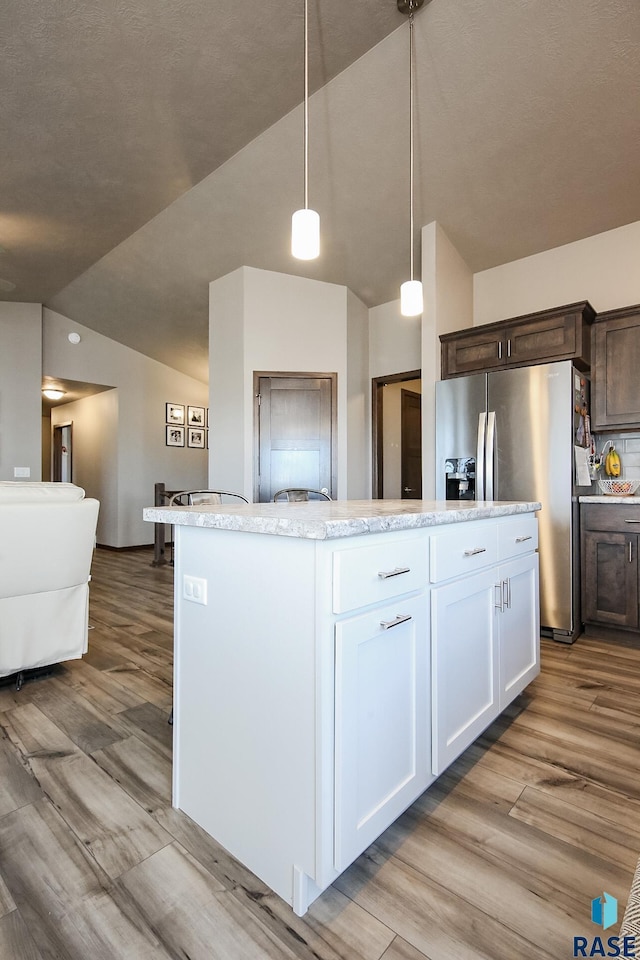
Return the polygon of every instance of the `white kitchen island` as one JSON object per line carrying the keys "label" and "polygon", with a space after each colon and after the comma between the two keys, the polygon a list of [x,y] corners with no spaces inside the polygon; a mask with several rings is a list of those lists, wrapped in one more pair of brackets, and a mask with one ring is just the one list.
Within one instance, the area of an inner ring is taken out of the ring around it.
{"label": "white kitchen island", "polygon": [[539,607],[536,503],[402,501],[348,501],[144,509],[145,520],[176,525],[173,802],[302,915],[311,903],[468,746],[539,672]]}

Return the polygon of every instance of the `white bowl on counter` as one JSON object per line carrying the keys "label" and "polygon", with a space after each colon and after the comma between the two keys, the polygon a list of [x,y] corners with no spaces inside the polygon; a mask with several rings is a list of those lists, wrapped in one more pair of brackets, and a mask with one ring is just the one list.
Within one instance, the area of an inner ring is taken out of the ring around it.
{"label": "white bowl on counter", "polygon": [[629,496],[634,495],[640,485],[640,480],[636,480],[617,478],[607,478],[603,479],[599,478],[598,483],[602,492],[607,495],[624,496]]}

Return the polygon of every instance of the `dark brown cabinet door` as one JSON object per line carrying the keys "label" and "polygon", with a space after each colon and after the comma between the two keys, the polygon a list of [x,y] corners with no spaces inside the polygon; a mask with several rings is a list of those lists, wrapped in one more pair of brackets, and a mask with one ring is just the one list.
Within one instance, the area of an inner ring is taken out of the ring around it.
{"label": "dark brown cabinet door", "polygon": [[496,331],[493,325],[488,325],[489,329],[475,328],[471,331],[461,331],[454,335],[441,336],[442,379],[454,376],[504,367],[506,354],[504,330]]}
{"label": "dark brown cabinet door", "polygon": [[579,369],[589,370],[591,357],[591,339],[590,332],[595,313],[590,304],[585,301],[447,334],[441,335],[441,377],[445,379],[470,373],[482,372],[504,367],[516,367],[567,359],[571,359]]}
{"label": "dark brown cabinet door", "polygon": [[611,428],[637,429],[640,425],[640,304],[632,307],[599,314],[593,328],[594,356],[592,395],[593,399],[592,429]]}
{"label": "dark brown cabinet door", "polygon": [[506,331],[507,341],[506,350],[508,364],[548,362],[575,356],[576,351],[577,315],[571,314],[512,324]]}
{"label": "dark brown cabinet door", "polygon": [[638,629],[638,564],[637,559],[638,539],[637,535],[615,532],[582,530],[583,582],[582,613],[585,621],[633,629]]}

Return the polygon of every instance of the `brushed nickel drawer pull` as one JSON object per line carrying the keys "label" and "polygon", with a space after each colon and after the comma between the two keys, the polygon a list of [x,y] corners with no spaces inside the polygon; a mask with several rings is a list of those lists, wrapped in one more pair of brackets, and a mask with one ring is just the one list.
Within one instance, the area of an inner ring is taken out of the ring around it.
{"label": "brushed nickel drawer pull", "polygon": [[499,598],[496,602],[494,599],[494,607],[502,613],[504,610],[504,600],[503,581],[493,585],[498,592],[498,596]]}
{"label": "brushed nickel drawer pull", "polygon": [[640,523],[640,519],[625,519],[625,521],[623,522],[630,523]]}
{"label": "brushed nickel drawer pull", "polygon": [[464,551],[464,556],[467,557],[474,556],[486,552],[486,548],[482,547],[477,547],[470,550]]}
{"label": "brushed nickel drawer pull", "polygon": [[515,542],[517,543],[521,543],[532,539],[532,535],[524,535],[522,536],[516,537]]}
{"label": "brushed nickel drawer pull", "polygon": [[386,579],[400,575],[410,572],[411,567],[397,567],[390,571],[382,571],[378,572],[378,577],[381,579]]}
{"label": "brushed nickel drawer pull", "polygon": [[629,541],[628,546],[628,560],[630,563],[633,562],[632,551],[632,543],[633,542]]}
{"label": "brushed nickel drawer pull", "polygon": [[392,628],[408,621],[412,619],[412,615],[397,615],[393,620],[387,621],[381,621],[380,624],[381,627],[386,630]]}

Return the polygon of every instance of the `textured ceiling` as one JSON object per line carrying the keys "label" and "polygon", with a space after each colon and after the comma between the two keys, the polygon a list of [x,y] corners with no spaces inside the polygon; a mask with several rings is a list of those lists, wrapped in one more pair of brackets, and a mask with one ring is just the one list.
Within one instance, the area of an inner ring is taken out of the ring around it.
{"label": "textured ceiling", "polygon": [[[207,379],[208,282],[244,264],[346,284],[370,306],[396,298],[408,264],[408,24],[392,0],[311,0],[310,204],[321,213],[323,253],[317,263],[294,262],[288,250],[290,213],[302,204],[302,0],[182,0],[168,4],[111,0],[5,0],[0,13],[0,131],[2,138],[0,224],[0,298],[43,302],[69,317],[201,379]],[[630,0],[433,0],[416,14],[416,227],[437,219],[474,272],[640,219],[640,2]]]}

